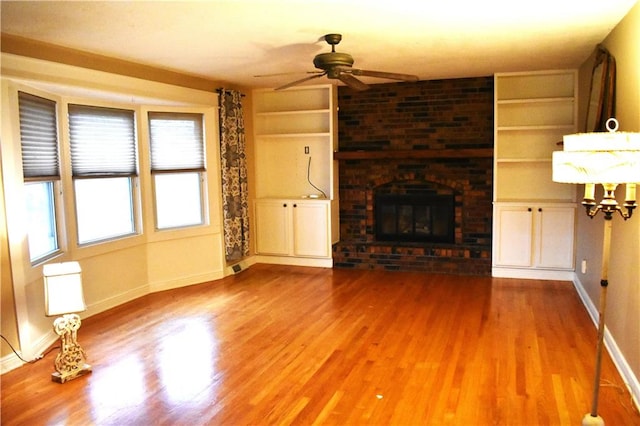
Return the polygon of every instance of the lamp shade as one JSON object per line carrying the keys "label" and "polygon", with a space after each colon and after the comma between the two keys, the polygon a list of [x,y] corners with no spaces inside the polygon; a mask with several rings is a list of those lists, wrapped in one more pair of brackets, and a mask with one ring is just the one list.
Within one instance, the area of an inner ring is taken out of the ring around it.
{"label": "lamp shade", "polygon": [[640,182],[640,133],[610,132],[602,132],[598,133],[582,133],[563,136],[564,151],[553,152],[553,181],[564,183],[606,183],[615,184]]}
{"label": "lamp shade", "polygon": [[82,285],[80,264],[73,262],[68,262],[44,265],[43,269],[44,281],[45,309],[46,316],[55,316],[69,313],[80,312],[86,310]]}

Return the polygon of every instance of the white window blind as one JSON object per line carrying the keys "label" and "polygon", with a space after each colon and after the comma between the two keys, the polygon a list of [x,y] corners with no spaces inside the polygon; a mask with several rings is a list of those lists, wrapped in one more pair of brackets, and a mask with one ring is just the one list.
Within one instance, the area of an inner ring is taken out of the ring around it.
{"label": "white window blind", "polygon": [[72,172],[74,177],[100,177],[133,176],[137,174],[135,124],[134,111],[128,110],[81,105],[69,104],[69,120]]}
{"label": "white window blind", "polygon": [[205,156],[203,139],[203,114],[187,113],[155,112],[149,112],[149,121],[151,145],[151,172],[201,171],[205,171]]}
{"label": "white window blind", "polygon": [[60,180],[59,166],[56,109],[56,102],[51,100],[32,95],[24,92],[18,93],[23,172],[25,180]]}

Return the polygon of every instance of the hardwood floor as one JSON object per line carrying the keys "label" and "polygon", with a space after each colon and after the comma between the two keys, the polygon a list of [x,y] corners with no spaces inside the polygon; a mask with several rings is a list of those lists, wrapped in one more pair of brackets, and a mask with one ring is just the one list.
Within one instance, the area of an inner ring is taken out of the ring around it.
{"label": "hardwood floor", "polygon": [[[590,408],[596,332],[571,283],[393,272],[338,270],[262,265],[256,266],[220,281],[149,295],[85,320],[78,336],[94,369],[92,374],[62,385],[50,381],[55,351],[39,362],[1,375],[2,424],[130,425],[267,424],[492,425],[578,425]],[[599,412],[608,425],[640,425],[640,418],[608,355],[603,365]]]}

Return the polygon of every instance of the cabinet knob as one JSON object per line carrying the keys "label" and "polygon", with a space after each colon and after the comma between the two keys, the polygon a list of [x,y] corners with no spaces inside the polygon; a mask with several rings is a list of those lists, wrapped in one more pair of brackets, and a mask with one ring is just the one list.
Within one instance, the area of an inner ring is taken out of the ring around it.
{"label": "cabinet knob", "polygon": [[297,204],[294,204],[293,207],[296,208],[297,206]]}
{"label": "cabinet knob", "polygon": [[531,212],[532,210],[532,208],[528,208],[528,212]]}
{"label": "cabinet knob", "polygon": [[284,202],[283,207],[287,207],[287,204],[285,203]]}
{"label": "cabinet knob", "polygon": [[538,212],[542,212],[542,208],[538,208]]}

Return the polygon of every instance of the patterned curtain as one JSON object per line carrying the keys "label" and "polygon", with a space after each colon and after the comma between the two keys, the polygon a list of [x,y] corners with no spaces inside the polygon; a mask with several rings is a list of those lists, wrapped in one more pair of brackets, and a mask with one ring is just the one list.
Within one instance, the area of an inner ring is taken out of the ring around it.
{"label": "patterned curtain", "polygon": [[220,89],[220,108],[219,112],[220,134],[223,213],[223,219],[226,261],[235,261],[249,255],[249,228],[247,174],[245,150],[245,133],[241,94],[236,91]]}

